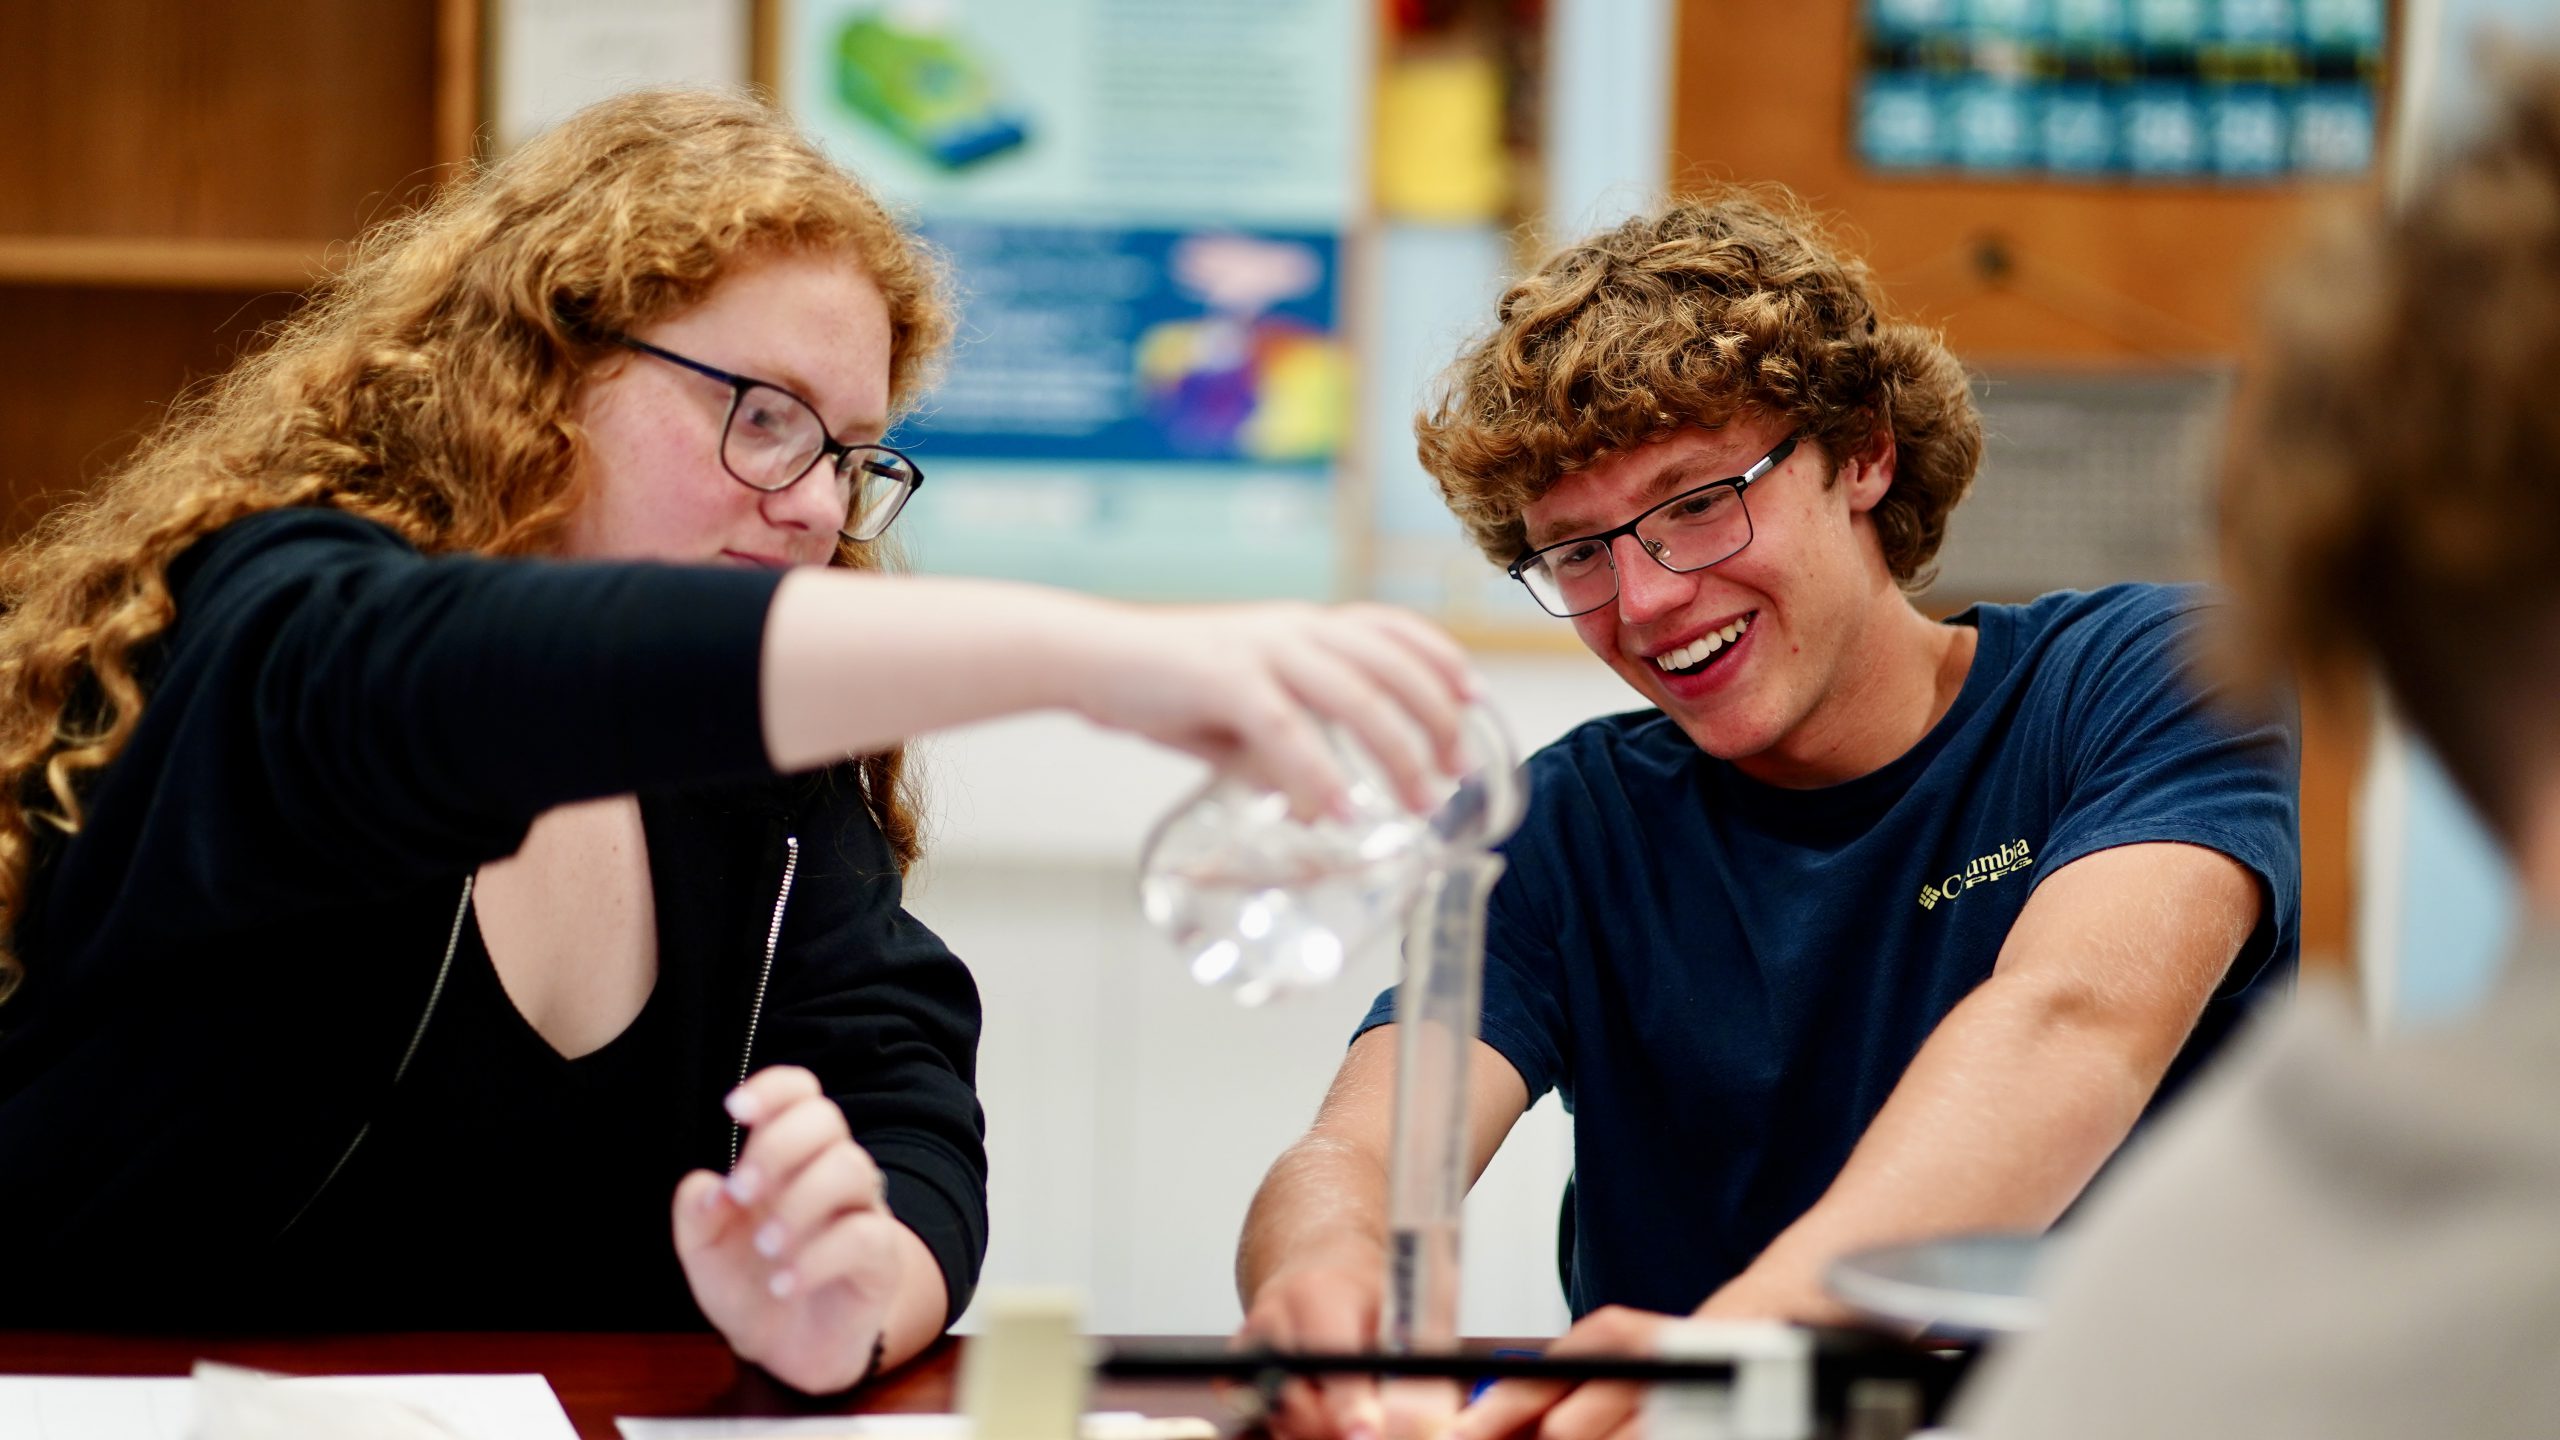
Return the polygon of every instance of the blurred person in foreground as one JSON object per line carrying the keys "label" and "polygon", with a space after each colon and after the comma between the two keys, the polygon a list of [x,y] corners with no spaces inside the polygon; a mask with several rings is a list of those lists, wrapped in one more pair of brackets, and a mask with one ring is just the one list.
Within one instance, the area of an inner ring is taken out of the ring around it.
{"label": "blurred person in foreground", "polygon": [[[1733,190],[1680,200],[1559,251],[1502,297],[1493,331],[1465,350],[1419,429],[1422,459],[1479,546],[1619,675],[1649,708],[1586,723],[1530,760],[1530,809],[1490,903],[1481,1043],[1473,1051],[1468,1164],[1478,1176],[1520,1114],[1553,1088],[1576,1119],[1564,1276],[1576,1324],[1556,1352],[1645,1351],[1670,1315],[1827,1321],[1823,1269],[1845,1251],[1953,1231],[2042,1229],[2061,1215],[2159,1095],[2173,1089],[2293,967],[2298,876],[2293,742],[2281,723],[2230,724],[2193,672],[2189,644],[2219,601],[2197,588],[2129,584],[1933,618],[1913,604],[1979,461],[1981,430],[1966,373],[1935,333],[1892,316],[1868,271],[1783,192]],[[1248,1340],[1303,1349],[1358,1349],[1375,1335],[1382,1276],[1395,1029],[1391,994],[1370,1012],[1309,1135],[1274,1164],[1249,1215],[1237,1262]],[[1601,1437],[1632,1418],[1633,1386],[1498,1385],[1457,1422],[1458,1440],[1488,1440],[1535,1421],[1550,1437]],[[1296,1432],[1361,1434],[1385,1423],[1370,1386],[1293,1390],[1281,1423]]]}
{"label": "blurred person in foreground", "polygon": [[2255,378],[2232,447],[2224,509],[2227,554],[2258,668],[2290,655],[2371,667],[2516,863],[2527,916],[2496,993],[2466,1022],[2375,1042],[2342,992],[2321,987],[2243,1041],[2095,1200],[2050,1273],[2046,1327],[1994,1359],[1961,1408],[1960,1431],[1975,1440],[2176,1436],[2336,1440],[2560,1435],[2560,1014],[2560,398],[2560,55],[2519,65],[2491,128],[2401,207],[2341,238],[2286,280],[2274,306],[2266,373]]}

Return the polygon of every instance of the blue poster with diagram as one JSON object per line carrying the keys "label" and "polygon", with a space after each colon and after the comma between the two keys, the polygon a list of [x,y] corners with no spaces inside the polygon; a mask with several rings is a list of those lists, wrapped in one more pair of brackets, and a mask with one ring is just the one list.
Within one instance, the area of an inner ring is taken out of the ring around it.
{"label": "blue poster with diagram", "polygon": [[959,294],[959,333],[944,381],[899,432],[928,475],[899,532],[919,569],[1039,580],[1134,598],[1332,597],[1341,571],[1337,470],[1350,421],[1352,378],[1340,321],[1342,234],[1357,207],[1370,13],[1352,0],[948,0],[928,7],[886,0],[795,0],[787,13],[784,99],[830,152],[911,211],[950,262]]}
{"label": "blue poster with diagram", "polygon": [[1328,467],[1344,443],[1347,358],[1336,330],[1338,240],[1335,234],[1043,226],[984,221],[943,221],[925,228],[969,282],[964,333],[931,404],[911,428],[911,438],[937,456],[1016,461],[1057,458],[1063,449],[1079,461],[1219,463],[1298,467]]}

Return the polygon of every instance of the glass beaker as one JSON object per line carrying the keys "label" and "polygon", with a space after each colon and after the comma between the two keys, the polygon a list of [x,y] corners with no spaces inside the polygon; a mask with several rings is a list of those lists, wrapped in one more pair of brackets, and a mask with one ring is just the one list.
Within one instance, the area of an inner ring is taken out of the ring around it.
{"label": "glass beaker", "polygon": [[1516,827],[1524,806],[1523,787],[1512,742],[1493,712],[1476,705],[1463,720],[1461,770],[1426,816],[1406,809],[1368,750],[1337,729],[1327,736],[1348,780],[1348,816],[1300,820],[1291,815],[1286,798],[1233,776],[1214,777],[1175,808],[1150,834],[1141,856],[1140,899],[1145,916],[1168,935],[1193,977],[1204,986],[1232,987],[1239,1004],[1256,1006],[1288,990],[1321,986],[1336,978],[1349,955],[1401,931],[1425,877],[1448,852],[1487,849]]}

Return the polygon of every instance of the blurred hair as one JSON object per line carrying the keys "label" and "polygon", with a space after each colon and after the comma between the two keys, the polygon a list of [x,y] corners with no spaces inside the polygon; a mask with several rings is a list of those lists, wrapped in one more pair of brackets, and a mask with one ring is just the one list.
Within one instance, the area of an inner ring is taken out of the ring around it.
{"label": "blurred hair", "polygon": [[2490,125],[2399,207],[2335,234],[2283,278],[2271,299],[2264,367],[2246,386],[2225,469],[2222,503],[2225,568],[2241,600],[2242,660],[2261,675],[2298,656],[2316,671],[2362,662],[2376,666],[2398,708],[2441,755],[2451,775],[2493,826],[2513,839],[2520,782],[2556,757],[2548,736],[2560,713],[2560,373],[2560,55],[2516,64]]}
{"label": "blurred hair", "polygon": [[[892,410],[911,406],[951,330],[943,272],[860,181],[834,164],[767,104],[721,92],[649,89],[601,102],[357,241],[350,263],[247,360],[178,403],[138,450],[85,498],[51,513],[0,566],[0,996],[23,974],[13,933],[26,905],[38,823],[78,830],[84,779],[112,761],[132,735],[145,701],[133,657],[173,621],[168,564],[199,537],[250,514],[293,505],[334,507],[386,525],[425,551],[527,556],[555,550],[582,499],[580,397],[600,362],[620,354],[610,338],[694,306],[739,267],[779,253],[839,254],[875,282],[888,305]],[[864,795],[903,869],[920,844],[903,750],[858,761]],[[891,559],[878,545],[839,547],[838,564],[878,569]]]}
{"label": "blurred hair", "polygon": [[1971,487],[1982,436],[1966,373],[1933,330],[1891,319],[1867,266],[1840,250],[1811,211],[1782,187],[1722,188],[1679,199],[1554,253],[1501,297],[1496,326],[1462,351],[1417,422],[1420,459],[1475,542],[1495,563],[1508,563],[1526,547],[1523,511],[1567,472],[1690,426],[1720,426],[1745,409],[1784,419],[1834,459],[1866,453],[1888,427],[1897,450],[1894,484],[1872,513],[1890,571],[1906,590],[1926,588],[1951,510]]}

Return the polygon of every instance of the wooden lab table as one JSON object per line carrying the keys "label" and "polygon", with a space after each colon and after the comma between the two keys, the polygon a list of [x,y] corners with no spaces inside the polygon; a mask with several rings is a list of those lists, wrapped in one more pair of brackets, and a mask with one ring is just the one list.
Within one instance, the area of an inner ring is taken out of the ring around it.
{"label": "wooden lab table", "polygon": [[[185,1375],[199,1358],[293,1374],[540,1373],[548,1379],[581,1438],[615,1440],[615,1417],[787,1416],[838,1413],[948,1411],[956,1407],[955,1380],[964,1338],[947,1338],[908,1365],[831,1403],[811,1402],[737,1361],[724,1342],[711,1334],[525,1333],[400,1333],[257,1337],[225,1337],[0,1331],[0,1374]],[[1226,1423],[1229,1412],[1207,1382],[1097,1382],[1086,1408],[1161,1416],[1200,1416]]]}

